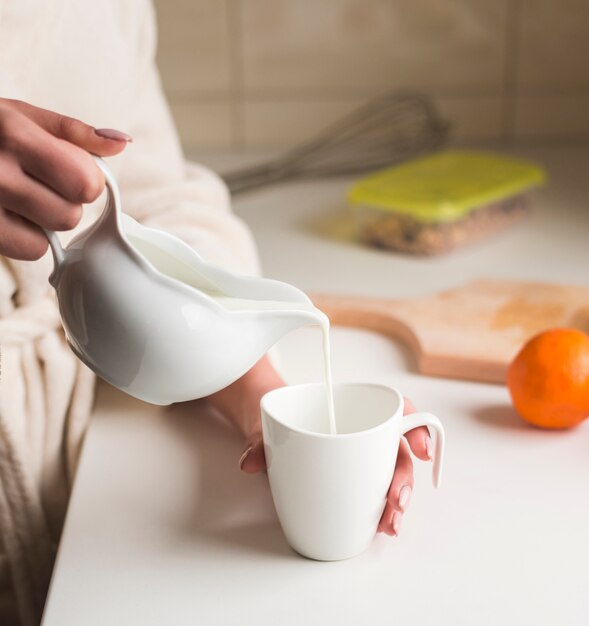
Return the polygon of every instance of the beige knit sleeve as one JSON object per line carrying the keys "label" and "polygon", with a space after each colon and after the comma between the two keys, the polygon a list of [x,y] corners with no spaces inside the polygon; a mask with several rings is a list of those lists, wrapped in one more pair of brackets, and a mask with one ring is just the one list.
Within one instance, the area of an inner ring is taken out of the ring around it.
{"label": "beige knit sleeve", "polygon": [[239,273],[259,274],[259,267],[257,253],[251,234],[243,222],[232,213],[227,188],[220,178],[206,167],[185,161],[177,134],[161,85],[155,61],[156,37],[153,10],[150,5],[146,13],[138,52],[133,93],[133,116],[129,130],[134,140],[128,147],[118,176],[124,211],[146,225],[160,228],[179,236],[207,260]]}

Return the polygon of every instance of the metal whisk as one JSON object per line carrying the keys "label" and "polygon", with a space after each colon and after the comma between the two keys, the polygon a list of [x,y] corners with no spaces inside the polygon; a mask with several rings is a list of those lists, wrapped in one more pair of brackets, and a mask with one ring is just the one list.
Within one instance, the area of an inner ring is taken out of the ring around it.
{"label": "metal whisk", "polygon": [[375,98],[329,127],[313,140],[296,147],[277,158],[264,164],[227,173],[223,177],[233,194],[279,181],[353,174],[388,166],[437,148],[443,143],[450,126],[441,119],[430,98],[419,94],[399,94],[393,93]]}

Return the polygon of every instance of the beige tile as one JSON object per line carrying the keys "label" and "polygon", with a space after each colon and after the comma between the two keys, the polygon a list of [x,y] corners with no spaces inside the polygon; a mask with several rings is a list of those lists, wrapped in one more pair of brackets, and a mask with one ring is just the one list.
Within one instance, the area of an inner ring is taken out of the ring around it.
{"label": "beige tile", "polygon": [[361,104],[360,100],[353,101],[246,101],[244,108],[245,134],[245,143],[248,148],[289,146],[309,139],[332,123],[336,121],[353,110]]}
{"label": "beige tile", "polygon": [[576,140],[589,139],[589,117],[587,113],[589,109],[589,95],[575,96],[522,96],[516,100],[516,119],[515,129],[516,137],[523,138],[535,137],[540,138],[560,138]]}
{"label": "beige tile", "polygon": [[226,92],[230,87],[230,66],[228,20],[228,4],[230,0],[155,0],[158,19],[158,63],[166,91],[171,95],[211,92]]}
{"label": "beige tile", "polygon": [[245,88],[250,92],[274,93],[287,91],[344,92],[359,88],[372,92],[398,87],[481,87],[486,88],[500,85],[503,79],[507,0],[317,0],[243,0],[243,55]]}
{"label": "beige tile", "polygon": [[521,93],[522,88],[537,86],[578,86],[589,87],[589,71],[588,67],[589,47],[589,2],[585,0],[522,0],[522,11],[520,29],[518,75]]}
{"label": "beige tile", "polygon": [[450,141],[455,142],[470,142],[480,140],[499,140],[503,139],[504,130],[503,125],[503,98],[499,96],[488,97],[470,97],[436,98],[435,103],[444,119],[448,121],[451,127],[450,132]]}
{"label": "beige tile", "polygon": [[[294,145],[310,138],[362,104],[362,100],[276,101],[266,101],[248,100],[245,104],[245,140],[247,147],[253,148],[264,147],[285,147]],[[452,139],[458,141],[496,138],[502,135],[502,102],[500,98],[444,98],[436,100],[436,107],[443,118],[452,124]]]}
{"label": "beige tile", "polygon": [[217,102],[207,102],[171,104],[171,110],[186,153],[203,148],[228,149],[232,147],[232,106],[227,100]]}

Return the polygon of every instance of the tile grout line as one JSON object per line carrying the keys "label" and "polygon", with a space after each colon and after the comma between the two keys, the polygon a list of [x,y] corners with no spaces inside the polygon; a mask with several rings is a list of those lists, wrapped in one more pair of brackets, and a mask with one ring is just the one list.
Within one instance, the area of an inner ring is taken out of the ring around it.
{"label": "tile grout line", "polygon": [[[362,102],[366,92],[361,86],[356,90],[343,91],[291,90],[278,91],[268,90],[254,90],[248,92],[247,100],[254,102],[272,103],[313,102],[355,101]],[[428,92],[438,98],[445,98],[467,100],[486,98],[502,97],[506,94],[505,80],[503,85],[498,85],[496,89],[492,88],[481,89],[440,87]],[[226,103],[230,102],[235,92],[230,90],[191,90],[186,92],[171,90],[167,90],[166,94],[174,104],[193,103],[195,96],[199,101],[214,103],[222,102]],[[545,86],[526,88],[526,95],[548,98],[575,97],[582,97],[589,96],[589,85],[557,87]],[[426,93],[426,86],[406,91],[411,92]],[[374,95],[377,96],[379,92],[375,90]],[[245,101],[245,91],[243,97]]]}
{"label": "tile grout line", "polygon": [[227,15],[228,23],[230,71],[230,87],[231,133],[231,145],[234,150],[243,150],[245,143],[245,120],[243,66],[243,11],[242,0],[228,0],[228,8]]}

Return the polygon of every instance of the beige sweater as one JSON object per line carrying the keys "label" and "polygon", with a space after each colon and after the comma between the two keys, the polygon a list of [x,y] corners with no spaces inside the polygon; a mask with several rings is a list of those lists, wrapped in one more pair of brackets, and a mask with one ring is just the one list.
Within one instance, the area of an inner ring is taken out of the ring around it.
{"label": "beige sweater", "polygon": [[[123,210],[144,223],[176,233],[209,260],[242,273],[259,273],[252,237],[242,223],[231,214],[228,194],[222,182],[209,170],[184,161],[154,63],[156,35],[154,13],[148,0],[0,0],[0,96],[16,98],[79,118],[97,127],[113,127],[129,133],[135,138],[122,155],[108,160],[121,186]],[[54,294],[47,281],[53,264],[49,253],[34,263],[0,259],[0,624],[30,626],[39,622],[79,450],[93,402],[94,375],[67,349],[61,329]],[[81,224],[73,231],[59,234],[62,244],[95,220],[103,205],[101,200],[86,207]]]}

